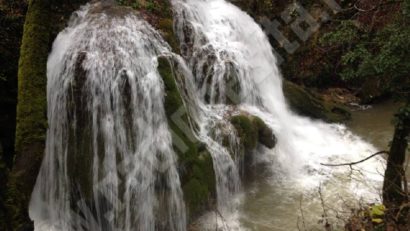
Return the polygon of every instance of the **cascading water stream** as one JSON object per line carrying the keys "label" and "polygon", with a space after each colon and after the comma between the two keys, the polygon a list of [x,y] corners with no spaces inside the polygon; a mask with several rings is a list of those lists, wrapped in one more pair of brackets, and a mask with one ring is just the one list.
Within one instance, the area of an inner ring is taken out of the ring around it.
{"label": "cascading water stream", "polygon": [[[237,109],[253,114],[263,119],[273,130],[278,142],[274,150],[263,150],[264,161],[271,163],[273,175],[280,176],[280,182],[288,185],[292,188],[298,188],[297,192],[307,192],[320,187],[322,183],[326,184],[335,183],[340,190],[344,189],[352,195],[368,197],[377,197],[373,187],[379,189],[382,181],[380,159],[376,158],[369,161],[362,169],[365,174],[353,174],[355,180],[338,181],[342,176],[347,177],[350,173],[348,169],[323,167],[320,163],[336,162],[341,163],[359,159],[375,152],[375,148],[350,132],[343,125],[329,124],[318,121],[312,121],[292,113],[288,107],[282,91],[282,82],[280,73],[267,36],[251,17],[230,3],[224,0],[172,0],[175,11],[175,28],[181,43],[181,51],[193,73],[198,96],[202,102],[212,108],[223,108],[229,105],[237,105]],[[334,189],[328,188],[329,192],[334,193]],[[365,189],[360,192],[359,188]]]}
{"label": "cascading water stream", "polygon": [[138,18],[132,11],[106,6],[98,3],[86,6],[74,14],[68,27],[59,34],[53,45],[53,50],[49,57],[47,68],[48,83],[47,90],[49,128],[47,136],[46,153],[32,198],[30,208],[30,216],[34,221],[36,231],[105,230],[142,230],[146,231],[163,230],[182,231],[186,230],[186,212],[170,134],[164,109],[164,93],[162,80],[157,70],[156,58],[160,55],[169,53],[170,49],[157,32],[146,22]]}

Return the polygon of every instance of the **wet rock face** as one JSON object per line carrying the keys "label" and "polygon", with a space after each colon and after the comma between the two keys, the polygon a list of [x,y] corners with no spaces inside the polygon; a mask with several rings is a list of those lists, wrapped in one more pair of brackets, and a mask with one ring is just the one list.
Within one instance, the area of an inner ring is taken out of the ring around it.
{"label": "wet rock face", "polygon": [[258,140],[261,144],[270,149],[272,149],[276,146],[277,140],[273,133],[272,129],[267,126],[264,122],[264,121],[257,117],[254,117],[254,123],[257,127],[258,131]]}
{"label": "wet rock face", "polygon": [[[164,106],[168,121],[168,125],[173,135],[173,142],[174,150],[178,156],[179,174],[181,179],[181,183],[184,193],[185,202],[188,209],[188,219],[193,220],[205,211],[211,208],[216,199],[215,174],[213,167],[212,159],[209,152],[204,144],[198,141],[189,129],[182,129],[172,116],[181,111],[182,116],[180,118],[184,125],[189,125],[189,116],[176,81],[176,73],[174,73],[172,67],[174,63],[166,58],[162,57],[158,61],[159,63],[158,70],[163,80],[165,93]],[[181,141],[186,147],[186,149],[181,149],[180,145]]]}
{"label": "wet rock face", "polygon": [[77,185],[80,189],[75,192],[72,192],[73,195],[82,194],[87,198],[92,198],[92,177],[91,173],[92,165],[92,143],[91,138],[92,124],[91,117],[92,113],[87,108],[87,94],[84,93],[84,88],[87,78],[87,72],[83,67],[83,63],[87,56],[86,52],[78,54],[75,67],[74,78],[70,87],[72,90],[68,96],[68,122],[73,125],[70,127],[68,139],[69,149],[70,155],[68,155],[68,170],[70,179],[73,185]]}

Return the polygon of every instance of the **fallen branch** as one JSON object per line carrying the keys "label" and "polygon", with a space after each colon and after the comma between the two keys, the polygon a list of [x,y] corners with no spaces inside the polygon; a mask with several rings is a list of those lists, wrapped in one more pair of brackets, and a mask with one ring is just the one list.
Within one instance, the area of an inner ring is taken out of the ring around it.
{"label": "fallen branch", "polygon": [[339,164],[329,164],[319,163],[323,166],[335,167],[346,166],[350,166],[358,164],[366,161],[376,156],[383,154],[389,154],[389,152],[387,151],[381,151],[379,152],[378,152],[366,158],[356,162],[345,163]]}

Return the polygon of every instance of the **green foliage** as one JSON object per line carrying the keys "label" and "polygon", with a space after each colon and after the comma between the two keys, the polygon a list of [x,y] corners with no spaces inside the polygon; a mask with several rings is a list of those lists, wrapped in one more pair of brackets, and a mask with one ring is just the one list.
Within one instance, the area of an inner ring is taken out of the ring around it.
{"label": "green foliage", "polygon": [[141,2],[140,4],[139,0],[117,0],[118,4],[122,6],[129,6],[136,10],[141,8]]}
{"label": "green foliage", "polygon": [[137,9],[142,9],[152,12],[160,13],[160,9],[162,5],[167,4],[168,1],[166,1],[160,0],[162,1],[154,0],[148,0],[144,1],[138,0],[117,0],[117,2],[119,5],[132,7],[134,9],[139,10]]}
{"label": "green foliage", "polygon": [[141,6],[139,2],[138,1],[134,1],[136,2],[132,3],[132,5],[131,5],[133,9],[139,9]]}
{"label": "green foliage", "polygon": [[403,14],[406,18],[410,18],[410,0],[404,0],[403,5],[403,9],[402,7],[403,13]]}
{"label": "green foliage", "polygon": [[385,206],[382,204],[377,204],[379,205],[375,205],[370,208],[370,216],[373,218],[378,216],[382,216],[384,215],[384,211],[386,210]]}
{"label": "green foliage", "polygon": [[152,11],[156,10],[156,5],[153,0],[148,0],[146,6],[146,8],[147,10],[152,12]]}
{"label": "green foliage", "polygon": [[410,117],[410,105],[408,102],[408,104],[400,108],[396,114],[395,115],[394,123],[397,129],[404,129],[404,128],[408,123],[409,125]]}
{"label": "green foliage", "polygon": [[376,224],[380,224],[384,222],[383,217],[385,213],[386,207],[382,204],[376,204],[378,205],[374,205],[369,208],[369,215],[371,219],[372,222]]}
{"label": "green foliage", "polygon": [[349,80],[355,78],[360,78],[364,75],[368,75],[372,70],[374,66],[371,59],[372,55],[368,50],[363,44],[359,44],[354,50],[351,50],[347,52],[343,57],[342,55],[342,64],[346,66],[357,66],[354,68],[348,68],[344,69],[341,73],[342,79],[347,80]]}
{"label": "green foliage", "polygon": [[319,42],[323,45],[339,45],[337,46],[344,45],[352,45],[352,43],[357,42],[360,38],[360,31],[356,24],[355,24],[353,20],[345,20],[347,21],[342,21],[334,31],[325,34],[320,38]]}
{"label": "green foliage", "polygon": [[368,31],[355,25],[359,23],[352,20],[341,21],[337,29],[324,35],[320,40],[321,44],[325,46],[335,46],[342,51],[341,60],[342,68],[340,74],[343,80],[348,81],[354,81],[361,83],[370,79],[376,78],[384,83],[384,87],[389,91],[401,96],[404,96],[401,93],[409,91],[409,86],[410,62],[407,61],[410,56],[410,19],[409,15],[410,3],[406,0],[402,7],[402,11],[396,15],[396,19],[386,26],[378,30]]}

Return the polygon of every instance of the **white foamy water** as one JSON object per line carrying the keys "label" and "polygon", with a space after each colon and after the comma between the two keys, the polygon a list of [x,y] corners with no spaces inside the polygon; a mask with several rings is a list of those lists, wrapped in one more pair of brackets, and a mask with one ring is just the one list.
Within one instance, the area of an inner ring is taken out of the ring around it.
{"label": "white foamy water", "polygon": [[[349,194],[350,198],[354,197],[375,198],[381,185],[382,159],[375,158],[358,167],[362,172],[353,171],[352,176],[349,168],[331,168],[320,165],[323,163],[341,163],[357,161],[377,151],[372,145],[365,142],[359,137],[353,134],[344,125],[329,124],[304,118],[295,114],[289,109],[282,91],[282,80],[277,64],[267,37],[263,31],[251,17],[230,3],[224,0],[173,0],[176,13],[176,28],[181,44],[182,53],[192,71],[199,98],[206,104],[215,105],[225,105],[233,102],[239,104],[241,109],[262,118],[273,130],[278,142],[273,150],[261,149],[259,158],[266,162],[270,163],[273,177],[272,184],[282,183],[293,189],[288,191],[290,199],[293,190],[295,194],[317,191],[320,185],[326,193],[335,193],[344,191],[343,195]],[[222,225],[220,229],[231,230]],[[216,228],[211,225],[209,229]],[[207,221],[211,222],[212,218]]]}
{"label": "white foamy water", "polygon": [[164,91],[162,80],[157,70],[157,56],[170,53],[170,48],[150,25],[129,11],[112,8],[103,11],[98,4],[86,6],[74,14],[69,26],[59,34],[54,43],[52,52],[49,57],[47,67],[48,84],[47,89],[49,129],[47,135],[46,153],[31,201],[30,216],[35,222],[35,231],[105,230],[143,230],[148,231],[161,230],[186,231],[186,212],[170,134],[163,105]]}

